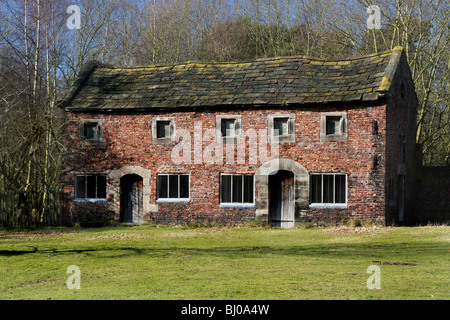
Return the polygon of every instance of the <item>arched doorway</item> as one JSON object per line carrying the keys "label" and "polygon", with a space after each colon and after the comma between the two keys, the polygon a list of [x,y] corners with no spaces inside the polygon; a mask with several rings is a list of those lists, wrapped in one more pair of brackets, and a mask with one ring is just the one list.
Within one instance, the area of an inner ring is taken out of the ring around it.
{"label": "arched doorway", "polygon": [[[309,207],[309,173],[302,165],[295,161],[290,159],[278,159],[278,158],[266,162],[257,169],[255,173],[255,185],[257,189],[256,206],[255,215],[257,219],[270,222],[281,227],[293,227],[295,222],[301,221],[304,218]],[[281,216],[283,212],[288,216],[290,222],[293,216],[293,222],[285,223],[281,223]],[[280,220],[278,224],[275,220]],[[285,199],[283,202],[283,194]]]}
{"label": "arched doorway", "polygon": [[143,212],[143,179],[141,176],[134,174],[128,174],[120,177],[120,221],[127,223],[137,223],[142,220]]}
{"label": "arched doorway", "polygon": [[282,170],[269,176],[269,219],[272,225],[287,228],[293,227],[295,220],[295,200],[294,177],[294,173],[290,171]]}

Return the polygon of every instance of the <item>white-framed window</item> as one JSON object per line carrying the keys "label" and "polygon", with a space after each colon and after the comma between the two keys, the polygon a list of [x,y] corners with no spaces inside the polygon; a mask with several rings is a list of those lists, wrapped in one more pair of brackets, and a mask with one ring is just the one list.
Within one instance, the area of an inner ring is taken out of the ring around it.
{"label": "white-framed window", "polygon": [[347,205],[347,175],[343,173],[311,173],[310,176],[310,201],[311,205]]}
{"label": "white-framed window", "polygon": [[347,141],[348,134],[347,121],[347,112],[323,112],[321,115],[321,119],[320,138],[321,142],[343,142]]}
{"label": "white-framed window", "polygon": [[295,114],[274,114],[267,116],[268,127],[269,135],[268,133],[269,142],[277,142],[282,143],[295,142]]}
{"label": "white-framed window", "polygon": [[190,174],[157,174],[157,201],[162,202],[166,201],[169,202],[185,201],[189,201],[190,179]]}
{"label": "white-framed window", "polygon": [[217,143],[237,143],[240,137],[241,133],[241,115],[216,115],[216,130],[217,134],[216,139]]}
{"label": "white-framed window", "polygon": [[222,206],[236,206],[247,205],[254,206],[254,175],[250,174],[220,174],[220,187],[221,195],[220,202]]}
{"label": "white-framed window", "polygon": [[106,199],[106,188],[107,182],[106,175],[77,175],[75,181],[75,198],[78,200],[89,200]]}

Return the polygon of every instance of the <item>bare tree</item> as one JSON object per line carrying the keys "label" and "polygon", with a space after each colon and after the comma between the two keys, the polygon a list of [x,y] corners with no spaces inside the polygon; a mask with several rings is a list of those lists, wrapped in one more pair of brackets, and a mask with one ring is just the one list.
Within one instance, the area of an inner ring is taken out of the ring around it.
{"label": "bare tree", "polygon": [[358,0],[354,2],[343,2],[335,1],[331,6],[337,6],[339,10],[334,10],[334,14],[328,14],[328,23],[327,27],[341,34],[344,40],[351,42],[357,54],[367,54],[392,49],[396,46],[404,47],[411,71],[419,101],[418,119],[416,137],[416,142],[423,146],[424,164],[431,165],[448,164],[449,158],[450,133],[449,108],[449,64],[450,36],[449,31],[450,19],[449,0],[428,1],[420,0],[390,0],[379,3],[381,18],[381,28],[369,30],[366,23],[368,18],[367,8],[374,3],[363,0]]}

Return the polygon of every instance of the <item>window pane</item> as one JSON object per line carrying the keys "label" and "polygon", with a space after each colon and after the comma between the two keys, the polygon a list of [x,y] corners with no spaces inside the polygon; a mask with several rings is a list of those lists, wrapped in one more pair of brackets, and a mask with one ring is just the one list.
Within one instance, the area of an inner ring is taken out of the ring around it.
{"label": "window pane", "polygon": [[90,175],[91,176],[87,176],[87,190],[86,195],[87,193],[87,198],[96,198],[96,176]]}
{"label": "window pane", "polygon": [[341,133],[340,126],[341,121],[341,117],[337,117],[329,116],[330,117],[326,117],[326,134],[339,134]]}
{"label": "window pane", "polygon": [[179,197],[178,193],[179,189],[178,180],[178,175],[170,175],[169,178],[169,198],[177,198]]}
{"label": "window pane", "polygon": [[247,176],[244,176],[244,203],[253,203],[254,191],[253,186],[254,188],[253,181],[253,176],[249,175],[245,175]]}
{"label": "window pane", "polygon": [[233,119],[223,119],[221,123],[222,123],[222,129],[221,127],[222,133],[222,134],[224,137],[228,136],[232,137],[235,136],[235,120]]}
{"label": "window pane", "polygon": [[323,175],[323,203],[333,203],[333,192],[334,194],[333,185],[333,180],[334,176],[332,175]]}
{"label": "window pane", "polygon": [[335,202],[338,203],[345,203],[346,193],[346,176],[344,175],[336,175],[335,178],[335,183],[336,191]]}
{"label": "window pane", "polygon": [[157,138],[170,138],[170,121],[157,121]]}
{"label": "window pane", "polygon": [[231,201],[231,177],[233,176],[227,175],[223,175],[221,176],[222,182],[222,202],[225,203],[230,203]]}
{"label": "window pane", "polygon": [[234,175],[232,179],[233,179],[232,196],[232,202],[241,203],[242,203],[242,190],[243,181],[242,183],[243,177],[239,175]]}
{"label": "window pane", "polygon": [[311,202],[314,203],[321,203],[322,195],[322,176],[320,175],[312,175],[311,178]]}
{"label": "window pane", "polygon": [[98,123],[93,122],[89,122],[84,124],[84,135],[86,139],[90,139],[94,140],[98,139]]}
{"label": "window pane", "polygon": [[189,175],[181,175],[180,178],[180,197],[183,198],[189,198]]}
{"label": "window pane", "polygon": [[106,198],[106,176],[100,175],[98,176],[97,177],[97,198]]}
{"label": "window pane", "polygon": [[158,175],[157,177],[157,181],[159,189],[158,188],[159,195],[158,193],[158,198],[168,198],[168,194],[167,190],[168,186],[168,176],[166,175]]}
{"label": "window pane", "polygon": [[76,176],[76,189],[77,187],[76,194],[76,198],[78,198],[82,199],[86,198],[86,193],[85,195],[86,189],[85,191],[86,177],[84,176]]}
{"label": "window pane", "polygon": [[164,135],[166,138],[170,138],[171,134],[171,126],[169,121],[168,123],[164,124]]}
{"label": "window pane", "polygon": [[277,118],[279,119],[274,119],[274,135],[277,135],[277,131],[275,130],[278,130],[278,135],[282,136],[283,135],[288,135],[288,118]]}

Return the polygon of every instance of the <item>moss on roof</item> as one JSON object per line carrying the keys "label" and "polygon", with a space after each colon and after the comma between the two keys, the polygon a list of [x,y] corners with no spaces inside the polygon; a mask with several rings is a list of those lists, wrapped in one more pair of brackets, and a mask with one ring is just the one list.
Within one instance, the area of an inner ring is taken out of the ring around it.
{"label": "moss on roof", "polygon": [[92,111],[134,109],[169,108],[209,106],[270,106],[359,101],[376,101],[388,91],[404,48],[397,47],[393,50],[361,57],[337,60],[328,60],[301,56],[258,59],[253,61],[223,62],[188,62],[169,65],[156,65],[132,67],[123,67],[90,63],[85,68],[69,93],[59,104],[67,110],[80,111]]}

